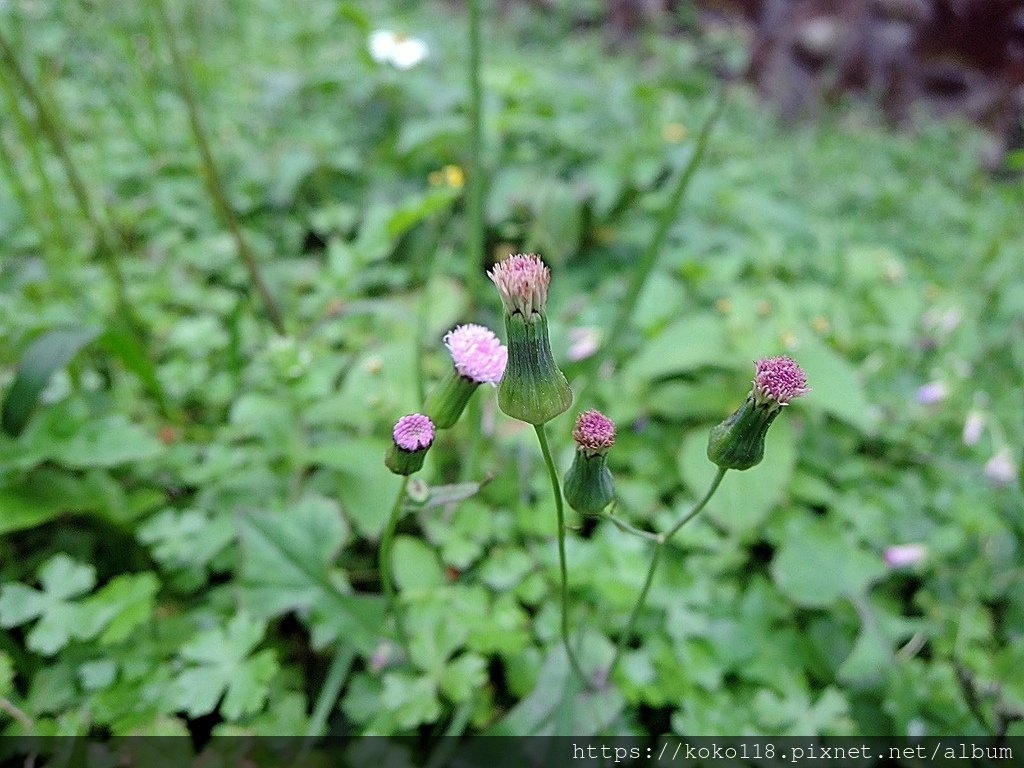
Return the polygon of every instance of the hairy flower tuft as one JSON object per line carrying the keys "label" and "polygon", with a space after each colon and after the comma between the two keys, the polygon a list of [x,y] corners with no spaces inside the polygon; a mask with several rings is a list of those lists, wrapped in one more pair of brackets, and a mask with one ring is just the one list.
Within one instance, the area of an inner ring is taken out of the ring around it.
{"label": "hairy flower tuft", "polygon": [[589,453],[605,453],[615,442],[615,425],[607,416],[596,410],[588,410],[581,413],[577,419],[573,437],[579,450]]}
{"label": "hairy flower tuft", "polygon": [[444,342],[451,353],[455,367],[459,374],[478,383],[499,383],[506,367],[508,353],[507,349],[493,332],[484,326],[473,324],[465,324],[457,327],[444,336]]}
{"label": "hairy flower tuft", "polygon": [[786,405],[792,400],[810,391],[805,373],[793,359],[787,356],[761,358],[755,363],[756,371],[754,382],[754,397],[759,402],[772,401],[780,405]]}
{"label": "hairy flower tuft", "polygon": [[520,314],[528,319],[532,313],[544,314],[546,309],[547,291],[550,281],[550,270],[537,254],[517,254],[507,258],[495,265],[488,275],[497,287],[507,314]]}
{"label": "hairy flower tuft", "polygon": [[414,413],[402,417],[397,421],[393,429],[393,436],[395,444],[400,448],[407,451],[417,451],[429,448],[433,441],[435,434],[434,424],[429,417],[418,413]]}

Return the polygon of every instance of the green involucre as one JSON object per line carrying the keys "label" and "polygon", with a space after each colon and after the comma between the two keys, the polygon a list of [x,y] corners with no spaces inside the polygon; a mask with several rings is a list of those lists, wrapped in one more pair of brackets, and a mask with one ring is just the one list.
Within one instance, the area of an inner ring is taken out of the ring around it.
{"label": "green involucre", "polygon": [[499,386],[498,401],[500,409],[509,416],[534,425],[544,424],[567,410],[572,405],[572,392],[564,375],[554,362],[549,342],[547,317],[535,312],[527,319],[518,313],[504,316],[508,340],[508,362]]}
{"label": "green involucre", "polygon": [[478,382],[463,376],[453,367],[443,380],[432,391],[424,404],[424,412],[432,421],[436,429],[446,429],[452,427],[460,417],[473,394],[480,385]]}
{"label": "green involucre", "polygon": [[760,463],[763,459],[765,439],[768,429],[782,409],[776,404],[757,404],[752,396],[748,396],[744,403],[729,417],[710,431],[707,453],[709,459],[721,468],[743,470],[748,469]]}
{"label": "green involucre", "polygon": [[564,479],[564,495],[569,505],[578,512],[586,514],[595,514],[600,512],[610,504],[614,496],[614,481],[607,464],[606,455],[602,454],[588,455],[585,451],[579,450],[575,454],[573,462]]}

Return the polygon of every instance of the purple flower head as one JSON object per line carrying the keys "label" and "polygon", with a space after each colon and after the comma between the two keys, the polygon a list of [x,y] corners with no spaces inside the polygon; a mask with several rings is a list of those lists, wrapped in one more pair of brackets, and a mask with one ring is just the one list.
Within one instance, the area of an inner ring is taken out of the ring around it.
{"label": "purple flower head", "polygon": [[941,381],[933,381],[923,385],[916,390],[915,397],[916,401],[920,404],[925,405],[932,405],[940,402],[946,398],[948,394],[948,387]]}
{"label": "purple flower head", "polygon": [[589,454],[605,453],[615,443],[615,424],[606,416],[597,410],[588,410],[581,413],[577,419],[573,437],[578,449]]}
{"label": "purple flower head", "polygon": [[926,557],[928,551],[925,545],[917,543],[893,545],[886,548],[883,554],[883,558],[887,565],[892,568],[900,568],[915,565]]}
{"label": "purple flower head", "polygon": [[435,434],[434,423],[426,416],[418,413],[414,413],[401,417],[396,423],[393,430],[394,443],[400,448],[406,451],[417,451],[429,448],[433,441]]}
{"label": "purple flower head", "polygon": [[754,382],[754,390],[755,400],[762,402],[772,402],[779,405],[786,405],[792,400],[810,391],[807,385],[806,374],[794,360],[787,356],[761,358],[755,362],[756,372]]}
{"label": "purple flower head", "polygon": [[984,416],[980,411],[972,410],[968,414],[965,420],[962,433],[962,440],[965,445],[970,446],[976,445],[980,440],[982,436],[985,424]]}
{"label": "purple flower head", "polygon": [[457,327],[444,336],[444,342],[451,353],[456,370],[462,376],[478,383],[488,383],[495,384],[501,380],[507,361],[507,349],[493,332],[484,326],[473,324],[465,324]]}
{"label": "purple flower head", "polygon": [[533,312],[544,314],[546,307],[547,291],[550,281],[550,270],[537,254],[517,254],[509,257],[495,265],[488,275],[497,287],[507,314],[521,313],[527,320]]}

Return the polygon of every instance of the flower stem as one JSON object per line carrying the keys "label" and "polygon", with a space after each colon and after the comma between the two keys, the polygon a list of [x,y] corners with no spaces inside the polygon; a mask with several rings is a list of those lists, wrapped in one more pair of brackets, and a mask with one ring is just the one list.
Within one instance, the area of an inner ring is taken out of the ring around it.
{"label": "flower stem", "polygon": [[584,373],[584,380],[579,390],[577,401],[584,401],[603,363],[615,356],[622,335],[629,325],[643,288],[655,267],[666,237],[677,216],[686,192],[695,173],[705,157],[710,137],[726,105],[727,86],[722,86],[711,113],[697,137],[692,155],[680,174],[668,199],[659,214],[654,233],[640,257],[636,268],[631,270],[631,278],[624,298],[618,303],[618,310],[606,328],[606,338],[599,352],[588,359]]}
{"label": "flower stem", "polygon": [[193,136],[199,151],[207,189],[219,213],[227,226],[251,283],[261,299],[268,318],[277,333],[283,336],[287,333],[283,317],[278,305],[264,280],[255,255],[243,233],[237,218],[228,201],[201,118],[191,79],[181,52],[175,30],[163,0],[150,0],[165,34],[181,96],[185,103]]}
{"label": "flower stem", "polygon": [[658,536],[650,564],[644,582],[625,628],[619,638],[614,656],[607,673],[607,680],[611,678],[619,663],[634,629],[640,613],[644,605],[665,546],[683,526],[695,517],[703,510],[718,488],[727,470],[723,468],[719,468],[711,484],[703,497],[695,504],[693,508],[670,528],[667,533]]}
{"label": "flower stem", "polygon": [[565,523],[562,496],[557,473],[549,448],[543,423],[534,426],[548,470],[554,496],[556,509],[561,588],[561,633],[564,646],[571,666],[582,682],[588,681],[570,644],[568,620],[568,577],[565,546]]}
{"label": "flower stem", "polygon": [[481,0],[468,0],[468,88],[469,92],[468,115],[469,128],[467,139],[468,156],[467,181],[467,250],[469,261],[467,273],[471,298],[475,303],[481,299],[485,288],[481,270],[484,266],[484,238],[483,203],[484,187],[482,153],[482,88],[480,76],[481,64]]}
{"label": "flower stem", "polygon": [[379,553],[379,566],[380,578],[388,612],[394,616],[398,640],[408,659],[409,655],[409,642],[400,613],[391,574],[391,554],[396,528],[409,481],[409,476],[403,476],[400,486],[390,513],[387,525],[382,535]]}

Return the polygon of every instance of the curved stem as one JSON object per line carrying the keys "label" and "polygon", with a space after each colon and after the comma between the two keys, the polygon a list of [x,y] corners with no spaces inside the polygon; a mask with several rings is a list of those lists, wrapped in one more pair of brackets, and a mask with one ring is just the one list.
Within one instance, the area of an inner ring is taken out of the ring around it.
{"label": "curved stem", "polygon": [[400,644],[407,657],[409,657],[409,641],[401,618],[391,574],[391,553],[400,512],[405,496],[409,480],[409,476],[403,476],[400,487],[390,513],[387,525],[382,535],[379,553],[379,566],[380,578],[388,612],[394,616],[397,636]]}
{"label": "curved stem", "polygon": [[704,495],[689,512],[685,515],[664,534],[658,536],[650,564],[643,585],[635,603],[626,626],[619,638],[614,656],[607,673],[607,678],[610,679],[622,657],[627,643],[632,634],[640,613],[644,605],[665,546],[670,539],[687,523],[699,514],[705,507],[718,488],[727,470],[723,468],[719,468],[712,482]]}
{"label": "curved stem", "polygon": [[569,638],[568,615],[568,578],[565,545],[565,523],[562,496],[557,473],[552,459],[543,424],[534,426],[548,470],[555,501],[558,530],[558,544],[561,584],[561,631],[563,643],[571,666],[582,681],[587,679],[571,646]]}

